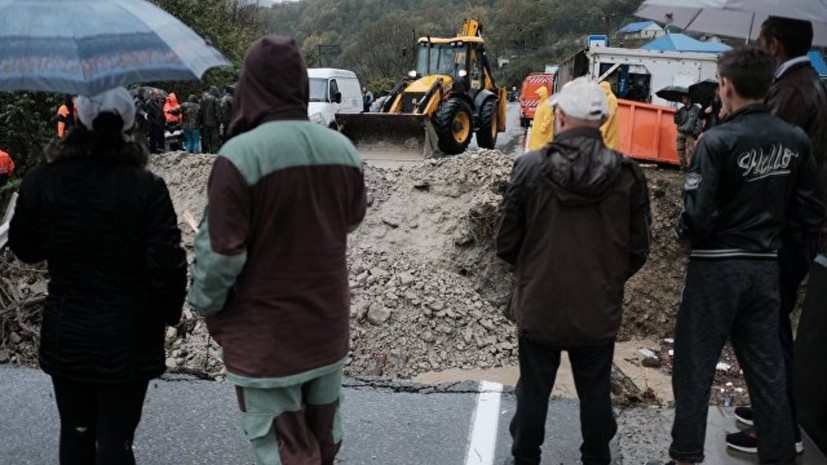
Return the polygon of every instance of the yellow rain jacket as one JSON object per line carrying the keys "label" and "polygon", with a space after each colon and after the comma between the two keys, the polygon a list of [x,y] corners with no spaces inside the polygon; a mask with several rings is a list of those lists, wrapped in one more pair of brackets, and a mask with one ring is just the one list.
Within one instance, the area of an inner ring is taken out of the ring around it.
{"label": "yellow rain jacket", "polygon": [[539,102],[535,113],[529,139],[528,148],[531,151],[538,150],[553,140],[553,131],[554,121],[553,110],[549,104],[548,99],[548,89],[545,87],[540,87],[536,92],[539,98]]}
{"label": "yellow rain jacket", "polygon": [[609,116],[605,123],[601,127],[604,144],[609,148],[616,151],[620,151],[619,136],[619,122],[617,113],[618,107],[618,102],[617,97],[612,93],[611,86],[608,81],[604,81],[599,84],[606,94],[608,100]]}

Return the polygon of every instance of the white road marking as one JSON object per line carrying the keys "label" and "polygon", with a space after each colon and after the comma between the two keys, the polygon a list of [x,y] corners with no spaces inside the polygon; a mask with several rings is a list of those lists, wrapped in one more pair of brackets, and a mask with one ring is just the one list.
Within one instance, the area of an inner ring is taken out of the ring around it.
{"label": "white road marking", "polygon": [[480,385],[480,391],[472,420],[469,436],[469,442],[464,465],[493,465],[495,456],[500,410],[500,402],[503,385],[497,383],[482,381]]}

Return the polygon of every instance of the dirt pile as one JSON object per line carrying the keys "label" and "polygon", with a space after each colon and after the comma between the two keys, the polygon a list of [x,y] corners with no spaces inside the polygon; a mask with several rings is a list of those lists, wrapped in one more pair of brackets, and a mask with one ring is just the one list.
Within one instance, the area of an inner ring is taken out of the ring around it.
{"label": "dirt pile", "polygon": [[[351,327],[351,352],[347,367],[348,375],[377,375],[408,378],[423,372],[453,368],[481,368],[516,363],[516,335],[512,324],[502,316],[510,291],[510,275],[507,267],[495,257],[491,240],[497,208],[510,175],[512,161],[500,152],[483,150],[397,169],[365,168],[369,207],[364,223],[350,238],[348,257],[352,290]],[[622,337],[640,336],[663,337],[672,331],[679,289],[683,278],[683,254],[672,238],[671,226],[680,204],[680,174],[669,171],[647,170],[653,204],[653,243],[650,261],[628,287]],[[38,302],[20,307],[20,303],[45,294],[45,273],[42,268],[21,266],[6,250],[2,255],[1,288],[12,288],[25,295],[6,296],[0,291],[0,364],[5,350],[8,362],[36,364],[35,352]],[[192,259],[194,233],[186,219],[187,213],[199,221],[206,202],[206,187],[213,156],[176,154],[154,155],[150,168],[166,180],[177,212],[185,246]],[[186,305],[181,326],[167,330],[168,366],[174,370],[220,375],[223,369],[214,342],[209,339],[203,321]],[[17,314],[33,335],[19,325]]]}

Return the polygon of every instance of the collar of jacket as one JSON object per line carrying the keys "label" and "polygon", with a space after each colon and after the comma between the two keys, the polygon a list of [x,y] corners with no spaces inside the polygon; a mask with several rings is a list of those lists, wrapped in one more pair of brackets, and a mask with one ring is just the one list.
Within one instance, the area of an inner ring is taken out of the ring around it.
{"label": "collar of jacket", "polygon": [[558,134],[555,138],[556,141],[562,141],[570,139],[579,138],[590,138],[602,140],[602,134],[599,128],[580,127],[567,130]]}
{"label": "collar of jacket", "polygon": [[743,106],[726,117],[724,121],[728,122],[738,118],[739,117],[746,114],[761,113],[769,112],[769,108],[766,104],[762,103],[754,103]]}
{"label": "collar of jacket", "polygon": [[786,75],[791,71],[805,66],[811,66],[811,62],[808,56],[804,55],[799,57],[794,58],[787,61],[777,68],[774,74],[774,80],[778,80],[782,78]]}

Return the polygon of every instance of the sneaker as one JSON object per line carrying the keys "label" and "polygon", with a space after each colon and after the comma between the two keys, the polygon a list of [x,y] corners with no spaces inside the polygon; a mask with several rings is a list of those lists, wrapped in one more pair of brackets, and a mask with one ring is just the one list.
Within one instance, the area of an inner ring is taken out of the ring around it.
{"label": "sneaker", "polygon": [[[758,452],[756,434],[754,428],[750,428],[736,433],[726,434],[726,443],[728,447],[742,452],[754,454]],[[800,438],[796,438],[795,446],[796,454],[802,454],[804,449],[803,442]]]}
{"label": "sneaker", "polygon": [[754,424],[753,420],[752,407],[738,407],[733,411],[737,421],[745,425],[752,426]]}

